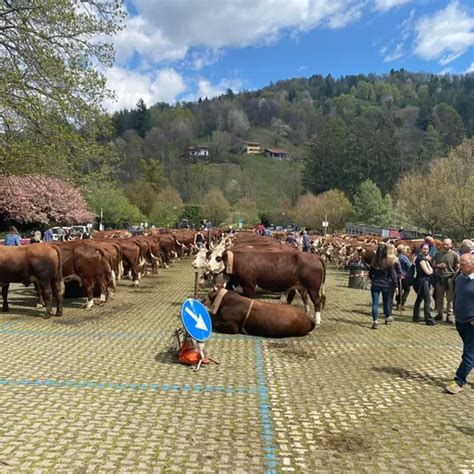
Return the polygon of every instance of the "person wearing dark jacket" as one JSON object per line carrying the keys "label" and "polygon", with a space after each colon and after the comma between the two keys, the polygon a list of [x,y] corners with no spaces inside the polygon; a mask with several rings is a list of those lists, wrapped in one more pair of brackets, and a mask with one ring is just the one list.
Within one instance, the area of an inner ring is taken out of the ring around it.
{"label": "person wearing dark jacket", "polygon": [[454,287],[454,310],[456,326],[458,332],[463,342],[463,348],[462,361],[458,368],[454,378],[446,387],[446,391],[450,393],[455,394],[461,391],[467,382],[467,378],[474,366],[474,255],[467,253],[461,256],[459,265],[460,271],[455,278]]}
{"label": "person wearing dark jacket", "polygon": [[413,313],[413,322],[420,322],[420,307],[422,300],[424,303],[424,316],[426,325],[431,326],[435,326],[438,322],[431,316],[431,296],[430,292],[433,270],[428,259],[430,249],[428,244],[422,244],[419,254],[415,260],[416,276],[414,286],[417,296],[414,306]]}
{"label": "person wearing dark jacket", "polygon": [[397,288],[397,276],[393,262],[390,262],[387,258],[387,249],[385,244],[381,244],[377,249],[376,253],[372,261],[369,271],[369,277],[371,281],[372,311],[373,322],[371,328],[378,329],[378,310],[380,295],[382,293],[383,305],[383,309],[386,324],[391,324],[392,320],[392,291]]}

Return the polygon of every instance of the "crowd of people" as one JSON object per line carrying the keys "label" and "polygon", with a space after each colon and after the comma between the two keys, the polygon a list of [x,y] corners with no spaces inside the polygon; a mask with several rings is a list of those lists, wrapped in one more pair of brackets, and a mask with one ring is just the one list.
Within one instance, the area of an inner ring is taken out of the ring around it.
{"label": "crowd of people", "polygon": [[[444,320],[448,324],[455,324],[463,343],[463,351],[462,360],[454,379],[445,389],[451,393],[458,393],[466,383],[467,376],[474,366],[474,243],[470,240],[464,240],[458,252],[454,249],[452,240],[448,238],[444,239],[440,250],[436,249],[433,238],[429,235],[410,259],[409,248],[401,244],[397,248],[391,243],[380,243],[370,265],[369,276],[371,283],[372,309],[372,329],[379,329],[379,302],[382,295],[385,324],[390,325],[393,321],[393,302],[395,297],[396,309],[404,310],[412,286],[417,295],[413,308],[412,318],[413,322],[424,322],[427,326],[434,327]],[[423,318],[419,315],[423,303]],[[435,314],[432,313],[432,304],[434,300]]]}
{"label": "crowd of people", "polygon": [[[36,230],[31,233],[29,244],[44,242],[63,241],[67,241],[74,237],[69,229],[57,228],[55,237],[52,229],[46,229],[43,234],[40,230]],[[4,245],[9,246],[22,246],[22,237],[15,226],[11,226],[8,233],[6,235],[4,241]],[[80,235],[81,240],[89,238],[89,233],[84,233]]]}

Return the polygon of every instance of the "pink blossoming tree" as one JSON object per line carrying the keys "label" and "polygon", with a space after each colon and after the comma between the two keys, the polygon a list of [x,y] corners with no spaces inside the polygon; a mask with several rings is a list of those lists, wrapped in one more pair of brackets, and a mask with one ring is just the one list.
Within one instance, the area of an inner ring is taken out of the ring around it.
{"label": "pink blossoming tree", "polygon": [[81,224],[95,220],[95,214],[89,211],[85,201],[80,191],[64,181],[50,177],[29,175],[30,176],[6,176],[0,177],[0,212],[5,220],[26,224],[64,225]]}

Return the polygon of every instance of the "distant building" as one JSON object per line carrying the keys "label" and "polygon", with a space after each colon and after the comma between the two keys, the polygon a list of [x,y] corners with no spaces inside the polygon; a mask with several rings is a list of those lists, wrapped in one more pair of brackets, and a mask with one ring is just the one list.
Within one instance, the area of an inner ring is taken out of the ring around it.
{"label": "distant building", "polygon": [[194,146],[192,147],[188,147],[187,152],[185,155],[189,158],[209,158],[209,151],[208,147],[200,146]]}
{"label": "distant building", "polygon": [[260,155],[262,152],[261,147],[259,142],[253,142],[245,141],[242,147],[242,151],[244,154],[251,155]]}
{"label": "distant building", "polygon": [[275,158],[280,160],[284,160],[289,158],[289,154],[286,150],[279,148],[268,148],[264,150],[264,155],[267,157]]}

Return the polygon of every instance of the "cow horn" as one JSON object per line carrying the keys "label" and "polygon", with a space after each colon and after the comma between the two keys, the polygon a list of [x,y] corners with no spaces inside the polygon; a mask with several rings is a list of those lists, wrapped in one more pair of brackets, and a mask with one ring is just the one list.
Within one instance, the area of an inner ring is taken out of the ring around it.
{"label": "cow horn", "polygon": [[160,258],[154,255],[151,251],[150,249],[150,254],[152,259],[156,260],[160,260]]}

